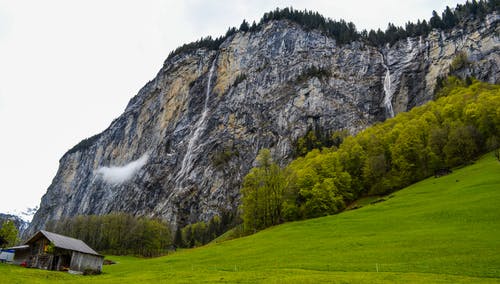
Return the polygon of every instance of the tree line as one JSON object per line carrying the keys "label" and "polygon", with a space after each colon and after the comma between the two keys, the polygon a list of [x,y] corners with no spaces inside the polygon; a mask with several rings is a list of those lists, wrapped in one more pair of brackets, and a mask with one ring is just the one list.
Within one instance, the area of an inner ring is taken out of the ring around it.
{"label": "tree line", "polygon": [[361,37],[373,45],[377,46],[381,46],[388,43],[392,45],[399,40],[409,37],[426,36],[432,29],[447,30],[451,29],[468,19],[476,19],[480,21],[484,20],[485,16],[491,13],[499,11],[500,1],[496,0],[479,0],[481,1],[472,0],[463,4],[459,4],[452,10],[448,5],[440,15],[435,11],[432,12],[432,16],[428,21],[424,20],[422,21],[418,20],[417,23],[407,22],[404,27],[399,27],[389,22],[387,29],[383,31],[379,29],[377,31],[373,30],[361,32]]}
{"label": "tree line", "polygon": [[312,150],[303,157],[299,157],[285,167],[281,167],[273,160],[268,149],[261,150],[257,158],[257,166],[252,169],[244,179],[241,210],[244,227],[247,232],[252,232],[287,221],[299,220],[333,214],[341,211],[351,202],[363,196],[387,194],[433,175],[448,172],[451,168],[471,163],[481,154],[494,150],[499,159],[500,131],[500,86],[483,83],[473,79],[461,80],[455,77],[449,77],[442,82],[442,88],[437,93],[438,99],[366,129],[355,136],[345,137],[339,146]]}
{"label": "tree line", "polygon": [[367,31],[368,30],[357,31],[355,24],[344,20],[333,20],[325,17],[317,12],[305,10],[297,10],[291,7],[282,9],[278,8],[263,15],[258,24],[254,21],[251,25],[244,19],[239,28],[233,27],[229,27],[225,35],[214,38],[210,36],[202,38],[200,40],[180,46],[169,54],[167,60],[179,54],[196,50],[200,48],[205,48],[211,50],[217,50],[224,41],[238,32],[254,32],[262,29],[264,25],[271,21],[278,20],[288,20],[296,23],[307,30],[317,30],[334,39],[341,45],[350,43],[357,40],[362,40],[369,44],[376,46],[381,46],[388,43],[392,45],[399,40],[409,37],[426,36],[433,29],[448,30],[453,28],[469,18],[483,20],[487,14],[500,11],[500,0],[471,0],[463,4],[459,4],[453,9],[447,6],[445,10],[440,14],[433,10],[432,17],[428,20],[419,20],[415,23],[411,22],[407,22],[404,27],[398,26],[390,23],[384,32],[380,29]]}
{"label": "tree line", "polygon": [[190,248],[204,245],[215,239],[228,230],[236,226],[239,222],[237,212],[231,211],[223,211],[220,216],[216,215],[207,222],[202,221],[192,224],[187,225],[182,228],[178,228],[175,233],[173,242],[176,247]]}
{"label": "tree line", "polygon": [[[177,247],[188,248],[200,246],[208,243],[239,223],[237,213],[233,211],[223,211],[220,215],[216,215],[206,223],[202,221],[182,227],[178,227],[174,234],[172,234],[168,223],[159,219],[139,217],[124,213],[115,213],[104,215],[77,216],[48,222],[46,226],[46,230],[82,240],[97,251],[110,254],[121,255],[135,254],[148,257],[161,255]],[[0,228],[0,236],[4,232]],[[4,226],[6,230],[10,226]]]}
{"label": "tree line", "polygon": [[143,217],[136,217],[132,215],[124,213],[113,213],[113,214],[98,216],[99,215],[80,216],[54,221],[50,221],[46,226],[46,230],[75,238],[80,239],[96,250],[100,252],[118,255],[126,255],[131,254],[149,257],[156,256],[166,253],[172,244],[172,237],[168,223],[158,219],[154,219]]}

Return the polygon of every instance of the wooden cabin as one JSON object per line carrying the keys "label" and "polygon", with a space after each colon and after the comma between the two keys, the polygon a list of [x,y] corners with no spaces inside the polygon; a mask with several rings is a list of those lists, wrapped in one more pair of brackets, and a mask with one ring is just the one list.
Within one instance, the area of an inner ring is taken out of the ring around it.
{"label": "wooden cabin", "polygon": [[29,245],[29,258],[27,262],[27,267],[33,267],[48,270],[70,271],[81,273],[88,271],[97,272],[101,272],[103,263],[104,257],[95,251],[82,241],[77,239],[42,230],[32,236],[24,245]]}

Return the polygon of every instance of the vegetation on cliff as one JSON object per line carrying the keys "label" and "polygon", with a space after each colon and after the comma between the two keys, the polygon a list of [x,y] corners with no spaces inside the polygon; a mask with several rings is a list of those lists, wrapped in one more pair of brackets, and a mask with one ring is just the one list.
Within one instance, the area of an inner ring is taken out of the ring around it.
{"label": "vegetation on cliff", "polygon": [[194,42],[182,45],[170,53],[167,60],[178,54],[186,52],[190,52],[200,48],[205,48],[211,50],[217,50],[225,40],[238,32],[254,32],[260,30],[266,24],[272,21],[279,20],[288,20],[296,23],[307,30],[318,30],[330,37],[335,39],[339,45],[347,44],[357,40],[362,40],[374,46],[381,46],[388,43],[392,45],[397,41],[408,37],[427,36],[432,29],[448,30],[454,28],[466,20],[475,19],[480,21],[484,20],[486,15],[500,10],[500,4],[498,0],[471,0],[463,4],[459,4],[453,9],[447,6],[440,16],[436,11],[432,11],[432,17],[428,20],[417,21],[417,23],[407,22],[404,27],[399,27],[389,22],[386,30],[369,30],[357,31],[355,24],[344,20],[333,20],[325,17],[317,12],[305,10],[297,10],[291,7],[282,9],[278,8],[263,15],[258,24],[254,22],[250,25],[245,19],[238,29],[234,27],[228,29],[225,35],[214,38],[208,36]]}
{"label": "vegetation on cliff", "polygon": [[262,150],[257,159],[258,165],[245,177],[242,193],[242,217],[246,231],[252,232],[286,221],[305,219],[337,213],[345,208],[351,202],[363,196],[386,194],[402,188],[430,176],[449,172],[450,168],[472,163],[482,153],[498,149],[500,138],[500,86],[472,80],[470,85],[455,77],[450,77],[444,81],[442,89],[436,93],[439,99],[368,128],[355,136],[345,138],[340,146],[313,150],[304,157],[299,157],[286,167],[282,169],[272,161],[268,150]]}

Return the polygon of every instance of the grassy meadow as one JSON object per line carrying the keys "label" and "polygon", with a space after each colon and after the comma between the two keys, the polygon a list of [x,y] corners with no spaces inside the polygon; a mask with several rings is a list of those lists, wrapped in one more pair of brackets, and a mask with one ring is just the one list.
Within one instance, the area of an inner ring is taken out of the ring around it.
{"label": "grassy meadow", "polygon": [[98,276],[76,276],[65,273],[23,268],[4,264],[0,264],[0,283],[55,283],[60,282],[83,283],[235,283],[323,283],[490,283],[500,283],[500,164],[491,153],[470,166],[455,170],[452,174],[438,178],[430,178],[381,199],[367,199],[359,203],[360,208],[331,216],[280,225],[247,237],[180,251],[163,257],[147,259],[133,257],[108,256],[118,264],[103,267],[103,274]]}

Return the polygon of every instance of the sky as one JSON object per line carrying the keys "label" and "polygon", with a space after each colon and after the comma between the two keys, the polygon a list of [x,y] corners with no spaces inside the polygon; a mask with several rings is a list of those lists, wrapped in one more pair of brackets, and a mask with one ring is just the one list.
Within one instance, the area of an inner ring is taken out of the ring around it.
{"label": "sky", "polygon": [[170,51],[181,45],[208,35],[216,37],[224,34],[229,27],[238,26],[244,20],[257,22],[264,13],[279,7],[291,7],[318,11],[327,18],[351,20],[359,30],[380,28],[384,30],[389,22],[399,25],[419,19],[429,19],[433,10],[440,12],[447,6],[453,7],[466,1],[438,0],[351,0],[347,1],[329,0],[283,0],[277,1],[255,0],[207,0],[163,1],[148,0],[138,1],[114,0],[100,1],[40,0],[0,0],[0,212],[18,214],[39,205],[41,198],[46,191],[58,169],[58,161],[66,151],[83,139],[102,131],[123,112],[128,102],[146,82],[154,78]]}

